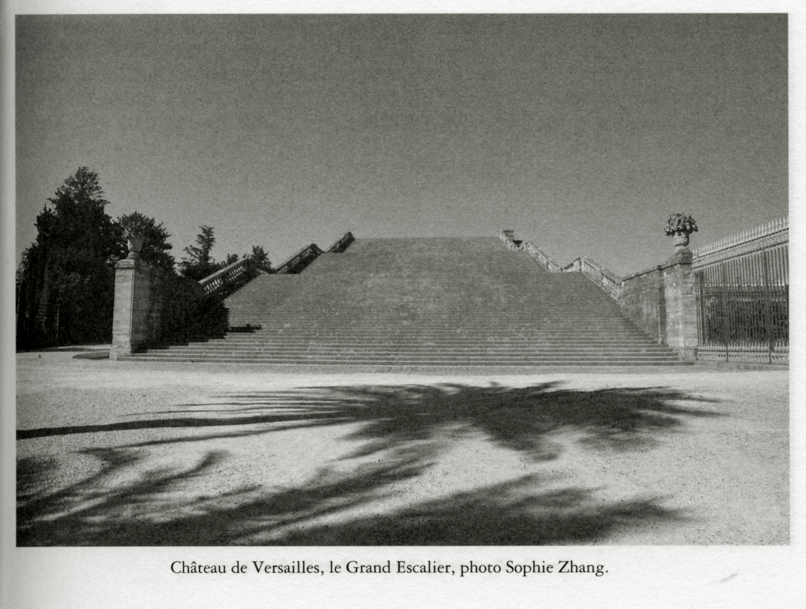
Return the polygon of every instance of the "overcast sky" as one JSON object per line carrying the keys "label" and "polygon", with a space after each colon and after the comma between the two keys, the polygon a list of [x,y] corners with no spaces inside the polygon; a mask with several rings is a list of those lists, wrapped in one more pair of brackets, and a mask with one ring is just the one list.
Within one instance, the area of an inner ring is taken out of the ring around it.
{"label": "overcast sky", "polygon": [[641,270],[669,258],[674,247],[661,231],[670,212],[692,212],[701,227],[692,240],[692,248],[787,214],[787,19],[783,15],[515,16],[397,15],[211,16],[18,16],[16,21],[17,255],[36,237],[35,217],[62,182],[81,165],[98,172],[113,217],[140,210],[168,228],[177,260],[203,224],[216,228],[216,259],[262,245],[276,263],[311,241],[325,248],[349,229],[359,237],[410,236],[493,236],[499,228],[513,228],[562,264],[586,254],[621,275]]}

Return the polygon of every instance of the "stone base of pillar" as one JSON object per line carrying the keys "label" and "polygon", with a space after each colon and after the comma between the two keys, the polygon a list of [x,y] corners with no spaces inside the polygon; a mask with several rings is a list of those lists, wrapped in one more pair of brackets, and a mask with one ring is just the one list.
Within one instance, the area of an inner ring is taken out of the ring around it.
{"label": "stone base of pillar", "polygon": [[676,252],[663,266],[663,283],[666,324],[666,342],[668,346],[676,350],[683,360],[693,362],[696,358],[696,349],[698,345],[697,314],[697,307],[695,283],[695,276],[691,266],[692,254],[690,250],[684,247]]}
{"label": "stone base of pillar", "polygon": [[110,358],[114,360],[120,357],[130,355],[144,348],[151,337],[154,305],[152,296],[153,288],[153,275],[151,267],[144,263],[138,258],[127,258],[116,263],[114,309],[113,318],[113,333]]}

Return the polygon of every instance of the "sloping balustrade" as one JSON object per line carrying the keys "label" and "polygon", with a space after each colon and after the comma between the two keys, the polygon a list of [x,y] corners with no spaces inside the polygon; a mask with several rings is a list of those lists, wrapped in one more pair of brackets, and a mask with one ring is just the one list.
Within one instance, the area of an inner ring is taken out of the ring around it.
{"label": "sloping balustrade", "polygon": [[613,298],[618,299],[622,282],[621,278],[593,260],[587,257],[578,257],[566,266],[562,267],[541,250],[528,241],[515,240],[513,230],[499,230],[498,235],[508,249],[515,251],[522,251],[529,255],[538,265],[550,272],[580,272]]}
{"label": "sloping balustrade", "polygon": [[[789,323],[788,218],[781,218],[698,248],[692,254],[690,269],[694,276],[692,306],[696,306],[696,326],[697,336],[693,337],[697,359],[707,361],[788,363]],[[500,230],[498,236],[509,250],[526,252],[538,265],[550,272],[580,272],[618,302],[625,314],[644,330],[662,342],[666,341],[668,328],[663,330],[667,320],[669,296],[675,291],[674,281],[664,288],[667,266],[661,266],[621,278],[587,257],[580,257],[564,267],[557,265],[551,258],[528,241],[515,240],[513,230]]]}
{"label": "sloping balustrade", "polygon": [[559,272],[578,272],[584,275],[613,298],[617,300],[620,296],[623,280],[619,277],[598,263],[587,257],[579,257],[566,266],[559,269]]}
{"label": "sloping balustrade", "polygon": [[313,242],[291,256],[275,268],[257,265],[248,257],[235,262],[199,281],[206,295],[218,294],[224,291],[234,291],[261,273],[270,274],[297,274],[301,272],[323,253],[340,253],[346,250],[355,239],[351,232],[347,232],[325,251]]}
{"label": "sloping balustrade", "polygon": [[295,274],[299,273],[312,263],[320,254],[324,253],[322,249],[314,243],[312,243],[290,257],[273,270],[273,274]]}
{"label": "sloping balustrade", "polygon": [[350,232],[348,232],[335,242],[331,247],[327,249],[327,253],[341,253],[345,251],[349,245],[355,241],[354,235]]}
{"label": "sloping balustrade", "polygon": [[256,265],[249,257],[235,262],[199,281],[206,295],[211,295],[222,291],[226,289],[236,289],[251,279],[259,273],[272,273],[270,267],[265,267],[260,265]]}

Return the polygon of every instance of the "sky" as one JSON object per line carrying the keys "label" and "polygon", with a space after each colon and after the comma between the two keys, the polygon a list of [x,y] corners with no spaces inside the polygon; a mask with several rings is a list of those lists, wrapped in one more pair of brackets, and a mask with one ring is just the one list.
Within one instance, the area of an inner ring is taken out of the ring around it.
{"label": "sky", "polygon": [[783,15],[387,15],[17,15],[16,24],[16,257],[36,238],[35,219],[54,192],[81,165],[98,173],[113,219],[136,210],[164,223],[178,261],[204,224],[214,227],[217,241],[212,255],[218,259],[262,245],[276,264],[311,242],[326,248],[349,230],[357,237],[494,236],[499,228],[513,229],[562,265],[583,254],[622,276],[657,265],[672,255],[674,247],[662,231],[669,213],[690,212],[699,223],[692,248],[788,214],[787,17]]}

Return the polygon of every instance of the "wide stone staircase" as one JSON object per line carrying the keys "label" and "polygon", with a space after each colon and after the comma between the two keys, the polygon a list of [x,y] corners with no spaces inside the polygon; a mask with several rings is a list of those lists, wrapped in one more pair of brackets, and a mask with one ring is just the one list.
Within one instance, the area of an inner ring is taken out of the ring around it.
{"label": "wide stone staircase", "polygon": [[298,275],[261,275],[226,300],[231,330],[224,338],[147,351],[127,358],[139,360],[367,367],[568,366],[634,366],[683,364],[673,351],[650,340],[623,317],[617,304],[582,275],[574,273],[550,273],[540,268],[523,252],[509,252],[497,238],[439,238],[358,239],[345,252],[323,254]]}

